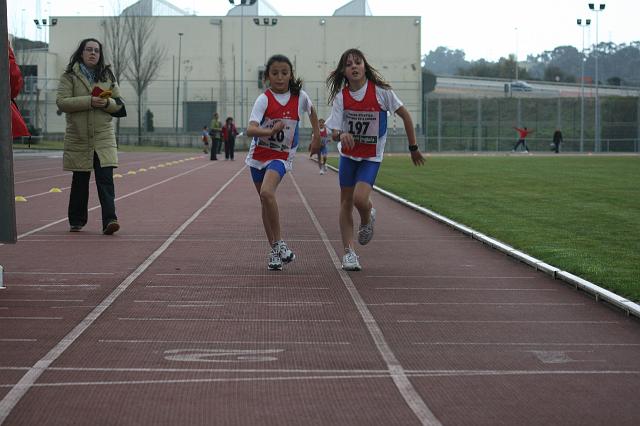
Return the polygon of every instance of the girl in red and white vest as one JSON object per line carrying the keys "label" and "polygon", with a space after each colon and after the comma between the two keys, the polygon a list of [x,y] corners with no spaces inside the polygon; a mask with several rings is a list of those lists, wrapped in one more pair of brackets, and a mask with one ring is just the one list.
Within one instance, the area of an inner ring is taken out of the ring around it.
{"label": "girl in red and white vest", "polygon": [[246,163],[250,168],[252,179],[260,196],[263,223],[270,247],[268,258],[268,270],[281,270],[283,264],[293,261],[296,257],[281,237],[279,213],[276,197],[276,190],[286,172],[292,170],[292,164],[298,145],[298,139],[300,116],[305,113],[309,114],[313,132],[311,153],[319,153],[320,146],[318,118],[309,96],[302,89],[302,80],[295,77],[292,65],[289,59],[283,55],[274,55],[268,60],[265,71],[265,81],[269,88],[257,98],[253,107],[246,133],[252,140]]}
{"label": "girl in red and white vest", "polygon": [[345,253],[342,259],[342,269],[350,271],[360,271],[361,267],[353,246],[354,242],[353,208],[357,208],[361,223],[358,233],[358,240],[361,245],[367,244],[372,238],[376,212],[371,203],[370,196],[383,156],[387,133],[387,116],[389,112],[397,114],[403,121],[407,137],[412,163],[417,166],[424,164],[424,159],[417,146],[413,124],[410,114],[385,80],[367,61],[363,53],[357,49],[349,49],[343,53],[336,68],[327,79],[327,85],[330,91],[329,102],[333,101],[331,114],[326,124],[332,131],[332,140],[339,141],[338,148],[340,153],[339,178],[341,193],[341,203],[339,219],[343,245]]}

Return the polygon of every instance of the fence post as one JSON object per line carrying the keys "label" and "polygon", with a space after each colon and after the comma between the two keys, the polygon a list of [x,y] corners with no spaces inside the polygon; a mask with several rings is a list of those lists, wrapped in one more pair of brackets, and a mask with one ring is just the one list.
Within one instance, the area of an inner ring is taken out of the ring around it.
{"label": "fence post", "polygon": [[479,96],[477,99],[477,138],[476,136],[477,144],[477,150],[478,152],[482,151],[482,104],[481,99]]}
{"label": "fence post", "polygon": [[442,101],[439,97],[438,101],[437,122],[437,134],[438,152],[441,152],[442,148],[441,144],[442,140]]}

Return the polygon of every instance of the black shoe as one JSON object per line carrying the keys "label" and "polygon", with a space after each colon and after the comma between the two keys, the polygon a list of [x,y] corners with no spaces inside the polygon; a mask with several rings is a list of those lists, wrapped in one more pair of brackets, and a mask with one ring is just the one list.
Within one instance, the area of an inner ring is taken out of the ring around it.
{"label": "black shoe", "polygon": [[106,235],[111,235],[118,231],[120,228],[120,226],[117,221],[113,220],[103,229],[103,234]]}
{"label": "black shoe", "polygon": [[70,228],[70,232],[78,232],[82,230],[83,226],[81,225],[71,225]]}

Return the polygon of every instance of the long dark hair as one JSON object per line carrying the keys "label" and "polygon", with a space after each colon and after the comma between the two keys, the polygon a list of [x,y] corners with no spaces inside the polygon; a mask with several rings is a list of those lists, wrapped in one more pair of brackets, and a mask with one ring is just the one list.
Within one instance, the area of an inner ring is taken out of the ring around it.
{"label": "long dark hair", "polygon": [[343,53],[337,65],[335,70],[332,71],[326,81],[330,94],[328,101],[330,105],[337,94],[341,91],[343,87],[348,86],[348,80],[345,75],[344,71],[346,66],[347,59],[351,55],[353,59],[360,58],[364,63],[365,71],[365,75],[369,81],[373,82],[375,85],[385,89],[391,89],[390,83],[386,82],[380,73],[368,63],[362,51],[355,48],[350,48]]}
{"label": "long dark hair", "polygon": [[105,82],[109,80],[115,82],[115,77],[109,65],[105,65],[104,58],[104,53],[102,44],[96,38],[88,38],[81,41],[77,49],[71,56],[69,63],[66,68],[65,73],[73,73],[73,66],[77,63],[83,63],[82,56],[84,50],[88,42],[94,42],[98,44],[100,49],[100,53],[98,62],[95,68],[96,78],[97,81]]}
{"label": "long dark hair", "polygon": [[293,66],[290,60],[285,55],[279,54],[275,55],[271,56],[267,62],[265,72],[265,81],[269,80],[268,79],[270,66],[276,62],[280,62],[288,64],[290,68],[291,72],[291,77],[289,81],[289,89],[292,95],[299,95],[304,81],[300,78],[296,78],[294,73]]}

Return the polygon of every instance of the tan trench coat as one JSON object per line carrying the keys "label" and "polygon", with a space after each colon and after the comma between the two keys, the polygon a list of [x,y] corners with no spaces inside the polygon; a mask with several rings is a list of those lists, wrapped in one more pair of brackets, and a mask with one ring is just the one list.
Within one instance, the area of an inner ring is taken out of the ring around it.
{"label": "tan trench coat", "polygon": [[[103,82],[96,82],[92,87],[80,70],[79,64],[75,63],[72,73],[65,73],[61,76],[57,94],[56,103],[60,111],[66,113],[66,128],[64,142],[63,169],[70,171],[93,171],[93,156],[96,151],[102,167],[118,167],[117,147],[111,113],[119,111],[122,107],[113,99],[121,97],[117,83],[111,81]],[[112,90],[112,96],[108,101],[108,105],[103,109],[91,107],[91,92],[96,85],[105,90]]]}

